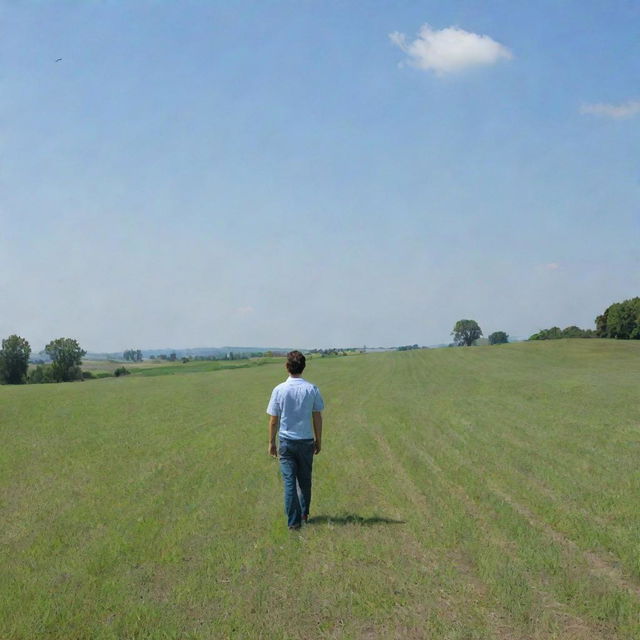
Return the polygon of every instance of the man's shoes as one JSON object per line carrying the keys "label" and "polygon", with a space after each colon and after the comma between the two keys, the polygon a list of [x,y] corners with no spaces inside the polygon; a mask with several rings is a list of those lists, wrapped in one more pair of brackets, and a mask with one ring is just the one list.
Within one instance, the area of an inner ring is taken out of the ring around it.
{"label": "man's shoes", "polygon": [[297,524],[288,526],[289,530],[293,531],[300,530],[301,528],[301,524],[299,523]]}
{"label": "man's shoes", "polygon": [[302,521],[305,525],[308,521],[308,514],[304,514],[302,517]]}

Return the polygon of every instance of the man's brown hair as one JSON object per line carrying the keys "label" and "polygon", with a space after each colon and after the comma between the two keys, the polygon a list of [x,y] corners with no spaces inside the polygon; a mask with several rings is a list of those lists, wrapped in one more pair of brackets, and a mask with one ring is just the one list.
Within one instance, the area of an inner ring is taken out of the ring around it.
{"label": "man's brown hair", "polygon": [[306,357],[299,351],[295,350],[287,353],[287,358],[286,367],[289,373],[295,375],[300,374],[303,372],[306,365]]}

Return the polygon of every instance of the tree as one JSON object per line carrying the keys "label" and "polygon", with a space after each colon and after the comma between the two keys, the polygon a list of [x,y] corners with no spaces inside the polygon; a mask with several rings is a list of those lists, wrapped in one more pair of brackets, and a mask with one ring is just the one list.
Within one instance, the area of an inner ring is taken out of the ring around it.
{"label": "tree", "polygon": [[31,349],[27,340],[19,336],[14,334],[2,340],[2,348],[0,351],[0,381],[9,384],[20,384],[25,383]]}
{"label": "tree", "polygon": [[607,333],[608,317],[609,308],[607,308],[602,315],[597,316],[595,320],[596,326],[596,333],[597,337],[604,338],[608,337]]}
{"label": "tree", "polygon": [[640,339],[640,297],[636,297],[609,306],[602,315],[596,318],[596,330],[598,337],[622,339]]}
{"label": "tree", "polygon": [[481,329],[475,320],[462,319],[462,320],[457,321],[451,334],[454,336],[454,342],[459,346],[471,346],[473,342],[483,335]]}
{"label": "tree", "polygon": [[503,331],[496,331],[489,335],[488,339],[490,345],[501,344],[508,343],[508,334]]}
{"label": "tree", "polygon": [[80,366],[82,358],[86,353],[79,345],[78,340],[67,338],[59,338],[50,342],[45,348],[45,352],[49,355],[52,360],[52,374],[55,381],[60,382],[76,380],[81,378]]}

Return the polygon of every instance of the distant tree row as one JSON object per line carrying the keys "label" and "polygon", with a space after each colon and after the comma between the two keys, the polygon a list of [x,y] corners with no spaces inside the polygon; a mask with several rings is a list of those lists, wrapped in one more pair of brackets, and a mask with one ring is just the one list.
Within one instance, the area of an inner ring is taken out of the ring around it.
{"label": "distant tree row", "polygon": [[143,362],[143,355],[141,350],[135,350],[131,349],[123,352],[123,359],[127,361],[136,362]]}
{"label": "distant tree row", "polygon": [[596,325],[596,333],[598,337],[606,338],[625,339],[640,339],[640,297],[636,297],[624,301],[612,304],[605,310],[603,314],[597,317],[595,321]]}
{"label": "distant tree row", "polygon": [[328,349],[321,349],[313,350],[314,353],[320,354],[321,357],[342,356],[347,356],[347,351],[343,349],[333,348]]}
{"label": "distant tree row", "polygon": [[173,352],[169,354],[161,354],[157,356],[153,355],[149,357],[152,359],[158,359],[162,360],[171,361],[173,362],[177,360],[177,353]]}
{"label": "distant tree row", "polygon": [[[353,353],[362,352],[366,351],[366,347],[343,347],[341,348],[334,348],[320,349],[316,348],[305,351],[305,354],[312,355],[330,356],[335,355],[346,355],[349,353]],[[273,352],[274,355],[279,355],[286,356],[286,352]]]}
{"label": "distant tree row", "polygon": [[582,329],[574,325],[561,329],[555,326],[548,329],[544,329],[529,337],[529,340],[549,340],[567,338],[592,338],[596,337],[596,331],[589,329]]}
{"label": "distant tree row", "polygon": [[228,352],[224,354],[194,355],[184,355],[179,358],[176,352],[172,352],[169,354],[149,355],[149,360],[158,360],[174,362],[180,359],[183,364],[193,361],[209,361],[232,360],[246,359],[276,355],[287,355],[283,353],[267,351],[268,352],[246,352]]}
{"label": "distant tree row", "polygon": [[405,345],[397,347],[397,351],[405,351],[418,349],[422,348],[417,344],[412,344],[414,345]]}
{"label": "distant tree row", "polygon": [[[213,361],[233,359],[235,360],[240,359],[247,359],[273,355],[273,352],[264,352],[260,351],[258,352],[250,352],[232,353],[232,358],[229,357],[229,353],[222,355],[217,355],[213,354],[209,355],[203,355],[189,356],[188,361],[194,360],[199,361]],[[185,358],[183,357],[183,363]]]}
{"label": "distant tree row", "polygon": [[556,326],[542,330],[531,336],[528,340],[546,340],[566,338],[591,338],[640,339],[640,296],[612,304],[600,315],[595,319],[596,329],[582,329],[574,325],[561,329]]}
{"label": "distant tree row", "polygon": [[81,361],[86,352],[82,350],[76,340],[68,338],[59,338],[46,345],[44,351],[51,360],[50,365],[40,364],[32,371],[28,371],[31,348],[27,340],[17,335],[12,335],[2,341],[2,347],[0,351],[0,382],[6,384],[15,384],[49,382],[63,382],[82,379],[82,373],[80,367]]}

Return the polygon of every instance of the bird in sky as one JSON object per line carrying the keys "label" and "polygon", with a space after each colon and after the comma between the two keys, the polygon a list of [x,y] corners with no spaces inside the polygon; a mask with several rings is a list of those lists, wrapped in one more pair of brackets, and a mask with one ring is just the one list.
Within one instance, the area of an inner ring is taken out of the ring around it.
{"label": "bird in sky", "polygon": [[62,58],[59,58],[55,60],[56,63],[62,61]]}

